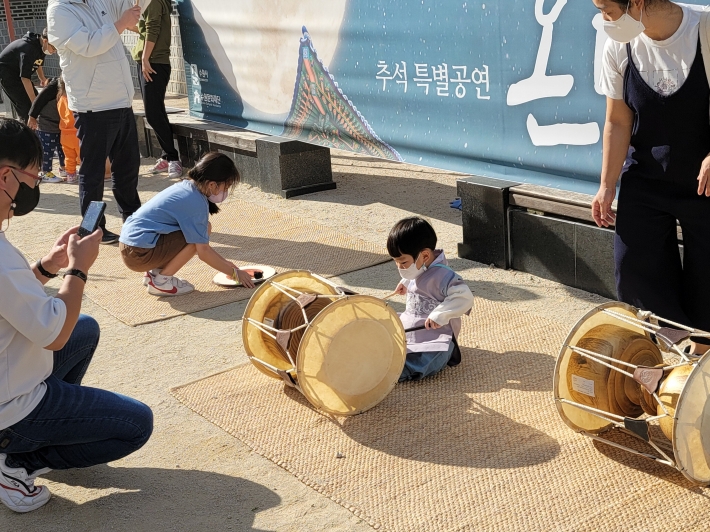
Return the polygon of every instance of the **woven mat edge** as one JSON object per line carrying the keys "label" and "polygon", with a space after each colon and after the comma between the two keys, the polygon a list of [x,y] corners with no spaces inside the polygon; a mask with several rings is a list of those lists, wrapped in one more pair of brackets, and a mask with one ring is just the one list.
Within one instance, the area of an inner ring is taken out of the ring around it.
{"label": "woven mat edge", "polygon": [[376,530],[386,531],[386,527],[367,514],[365,510],[354,505],[349,505],[344,501],[336,497],[325,488],[309,478],[307,473],[298,471],[286,461],[280,459],[253,442],[246,436],[237,431],[226,427],[210,416],[198,411],[179,393],[186,388],[216,376],[243,368],[250,363],[248,362],[208,376],[198,379],[189,383],[170,388],[169,392],[176,400],[196,414],[205,419],[234,438],[240,441],[253,452],[267,459],[292,475],[300,482],[344,508]]}

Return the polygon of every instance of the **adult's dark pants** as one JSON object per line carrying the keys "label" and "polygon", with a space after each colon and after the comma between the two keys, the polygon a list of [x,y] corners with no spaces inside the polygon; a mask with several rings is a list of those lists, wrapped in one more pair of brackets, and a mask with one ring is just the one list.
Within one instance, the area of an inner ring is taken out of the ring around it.
{"label": "adult's dark pants", "polygon": [[[0,83],[4,92],[9,99],[19,119],[25,123],[27,122],[32,102],[28,96],[21,78],[16,73],[0,67]],[[37,93],[35,88],[35,95]]]}
{"label": "adult's dark pants", "polygon": [[[663,318],[710,332],[710,284],[707,273],[710,266],[710,198],[698,195],[693,182],[683,185],[631,176],[623,176],[619,194],[615,241],[616,280],[619,300],[653,312]],[[683,259],[679,252],[676,220],[681,224],[683,241]],[[710,343],[701,339],[699,343]]]}
{"label": "adult's dark pants", "polygon": [[[81,213],[85,213],[91,201],[102,201],[104,192],[105,161],[108,156],[111,164],[113,193],[124,221],[142,205],[137,191],[140,157],[135,117],[131,108],[106,111],[75,113],[75,122],[81,150],[81,165],[78,173]],[[100,228],[105,229],[105,216],[100,223]]]}
{"label": "adult's dark pants", "polygon": [[171,65],[150,63],[155,73],[151,75],[152,81],[146,81],[139,61],[138,72],[140,87],[147,121],[154,131],[162,150],[161,158],[170,161],[179,161],[179,155],[174,145],[172,130],[165,107],[165,97],[171,74]]}

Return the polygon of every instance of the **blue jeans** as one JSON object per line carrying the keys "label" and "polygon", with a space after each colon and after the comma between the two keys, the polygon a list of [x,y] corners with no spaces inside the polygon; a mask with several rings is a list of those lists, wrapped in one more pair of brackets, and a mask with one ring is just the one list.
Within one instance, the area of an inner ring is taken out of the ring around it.
{"label": "blue jeans", "polygon": [[86,387],[80,385],[98,343],[100,330],[97,322],[89,316],[81,315],[69,340],[63,349],[54,353],[54,366],[52,374],[45,382],[47,387],[45,395],[38,406],[23,420],[8,428],[0,431],[0,452],[8,455],[6,462],[9,467],[23,467],[30,473],[46,467],[57,470],[87,467],[114,461],[130,454],[144,445],[151,435],[153,426],[153,415],[149,407],[133,399],[108,391]]}
{"label": "blue jeans", "polygon": [[420,380],[424,378],[435,374],[443,370],[451,358],[455,346],[453,341],[451,341],[448,350],[435,352],[408,352],[406,355],[406,360],[404,368],[398,382],[412,380]]}

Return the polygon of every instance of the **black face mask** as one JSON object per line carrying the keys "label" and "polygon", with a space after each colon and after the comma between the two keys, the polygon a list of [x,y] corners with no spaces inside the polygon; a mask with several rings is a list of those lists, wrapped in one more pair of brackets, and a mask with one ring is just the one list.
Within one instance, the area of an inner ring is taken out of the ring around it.
{"label": "black face mask", "polygon": [[23,216],[33,211],[38,205],[40,198],[40,192],[38,184],[33,188],[19,180],[13,173],[13,175],[20,185],[19,189],[14,198],[12,198],[5,190],[5,192],[12,201],[11,208],[15,216]]}

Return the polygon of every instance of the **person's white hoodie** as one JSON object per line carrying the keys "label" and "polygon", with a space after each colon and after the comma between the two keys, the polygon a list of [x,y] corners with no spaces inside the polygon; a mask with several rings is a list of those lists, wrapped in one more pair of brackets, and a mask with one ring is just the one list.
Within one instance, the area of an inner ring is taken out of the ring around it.
{"label": "person's white hoodie", "polygon": [[134,89],[130,66],[122,41],[115,25],[125,11],[133,6],[132,0],[49,0],[47,10],[48,34],[49,42],[58,49],[61,67],[66,86],[69,108],[75,112],[95,112],[132,107]]}

